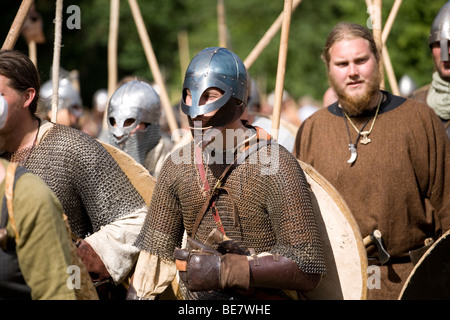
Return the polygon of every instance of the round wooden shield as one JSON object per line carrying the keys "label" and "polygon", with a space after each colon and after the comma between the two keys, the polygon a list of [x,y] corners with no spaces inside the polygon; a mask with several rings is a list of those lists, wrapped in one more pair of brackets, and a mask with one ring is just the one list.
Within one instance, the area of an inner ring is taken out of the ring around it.
{"label": "round wooden shield", "polygon": [[335,188],[309,164],[299,161],[313,192],[313,203],[318,214],[317,219],[322,237],[322,242],[326,263],[327,271],[315,291],[303,294],[302,299],[319,300],[365,300],[367,296],[367,272],[368,264],[366,251],[359,227],[344,200]]}
{"label": "round wooden shield", "polygon": [[414,267],[405,283],[403,288],[399,296],[400,300],[450,300],[450,229],[434,243],[424,254]]}
{"label": "round wooden shield", "polygon": [[128,154],[122,150],[111,145],[105,142],[98,140],[112,156],[127,176],[130,181],[140,194],[145,201],[148,206],[150,203],[154,188],[156,183],[156,179],[148,172],[148,170]]}

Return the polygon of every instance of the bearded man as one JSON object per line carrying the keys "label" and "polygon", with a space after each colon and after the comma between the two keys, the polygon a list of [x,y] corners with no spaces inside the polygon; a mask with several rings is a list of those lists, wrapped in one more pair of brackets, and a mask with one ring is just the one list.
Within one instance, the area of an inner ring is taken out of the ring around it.
{"label": "bearded man", "polygon": [[450,144],[442,124],[432,109],[423,104],[397,96],[380,89],[379,51],[370,31],[360,25],[348,23],[339,23],[330,32],[323,51],[322,57],[327,67],[329,81],[337,96],[336,102],[316,112],[304,122],[297,133],[294,154],[297,158],[313,166],[335,187],[347,203],[359,225],[363,238],[377,230],[381,231],[384,246],[390,256],[389,260],[381,266],[378,253],[374,245],[367,246],[369,264],[377,265],[375,286],[368,290],[368,299],[397,299],[405,282],[413,267],[411,256],[415,257],[414,250],[422,248],[427,238],[438,239],[450,226]]}
{"label": "bearded man", "polygon": [[[182,110],[188,117],[194,138],[192,142],[174,151],[164,164],[155,187],[148,216],[135,244],[141,251],[128,295],[128,299],[153,299],[165,289],[179,271],[181,293],[184,299],[277,299],[298,298],[299,292],[314,290],[326,270],[319,231],[306,178],[298,162],[292,154],[270,138],[264,130],[250,126],[240,120],[247,103],[248,89],[247,70],[239,57],[225,48],[206,48],[195,56],[188,67],[185,77],[181,105]],[[180,250],[184,229],[188,237],[188,247]]]}

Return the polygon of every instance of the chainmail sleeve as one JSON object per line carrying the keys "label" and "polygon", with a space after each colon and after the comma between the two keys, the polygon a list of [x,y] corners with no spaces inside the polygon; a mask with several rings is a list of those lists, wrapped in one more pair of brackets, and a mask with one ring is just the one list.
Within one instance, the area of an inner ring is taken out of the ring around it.
{"label": "chainmail sleeve", "polygon": [[[278,164],[271,162],[271,167],[266,174],[260,175],[255,174],[250,177],[253,186],[265,186],[264,201],[263,206],[268,215],[272,233],[274,237],[272,248],[260,248],[261,251],[267,251],[273,254],[282,255],[295,261],[305,273],[325,274],[325,261],[322,249],[322,243],[316,219],[316,214],[313,208],[309,186],[304,173],[298,162],[291,153],[281,146],[273,145],[267,152],[273,160],[278,159]],[[258,192],[264,192],[255,188],[249,190],[246,198],[250,199],[257,196]],[[274,148],[278,149],[275,153],[279,152],[279,156],[274,157]],[[260,228],[265,228],[263,223]]]}
{"label": "chainmail sleeve", "polygon": [[77,236],[83,238],[90,234],[97,232],[102,226],[106,225],[119,218],[145,207],[145,202],[117,163],[103,146],[95,139],[79,130],[61,125],[55,124],[48,132],[41,142],[36,146],[24,165],[28,169],[42,178],[53,191],[60,201],[68,218],[71,229]]}
{"label": "chainmail sleeve", "polygon": [[135,244],[138,248],[157,256],[167,262],[173,262],[173,251],[177,246],[180,247],[184,229],[183,227],[182,208],[179,195],[180,190],[189,189],[188,185],[183,186],[179,178],[183,171],[190,170],[191,165],[183,164],[177,164],[173,162],[171,157],[169,156],[164,163],[161,170],[155,186],[149,210],[143,226]]}

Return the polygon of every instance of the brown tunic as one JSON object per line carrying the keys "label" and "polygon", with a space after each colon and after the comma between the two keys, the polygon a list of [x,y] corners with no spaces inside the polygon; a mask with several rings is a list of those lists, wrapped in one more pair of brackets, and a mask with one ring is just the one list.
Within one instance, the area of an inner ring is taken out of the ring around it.
{"label": "brown tunic", "polygon": [[[348,146],[350,142],[345,119],[336,103],[317,112],[305,121],[298,132],[293,154],[299,159],[311,165],[335,186],[349,206],[359,225],[363,237],[367,236],[375,229],[380,229],[385,246],[392,258],[407,257],[410,250],[421,247],[427,237],[437,237],[450,228],[450,147],[450,143],[439,119],[431,108],[417,102],[392,95],[386,92],[387,99],[382,105],[372,132],[369,137],[371,141],[368,145],[357,144],[357,161],[351,165],[347,161],[350,157]],[[368,299],[397,299],[405,281],[413,267],[411,262],[405,263],[389,263],[381,268],[381,290],[368,290]],[[351,118],[358,128],[366,121],[367,117]],[[356,142],[357,134],[353,127],[348,123],[352,143]],[[364,130],[369,130],[371,123],[371,119]],[[373,255],[369,247],[368,255]]]}

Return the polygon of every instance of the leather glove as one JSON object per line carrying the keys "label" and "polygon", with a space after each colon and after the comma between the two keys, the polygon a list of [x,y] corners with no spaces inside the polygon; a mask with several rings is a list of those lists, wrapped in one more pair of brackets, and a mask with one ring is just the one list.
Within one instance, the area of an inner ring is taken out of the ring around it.
{"label": "leather glove", "polygon": [[101,259],[95,251],[88,242],[80,238],[75,244],[78,254],[85,265],[93,281],[96,282],[104,280],[110,278],[110,275]]}
{"label": "leather glove", "polygon": [[222,255],[217,250],[194,239],[188,238],[187,240],[192,250],[181,249],[177,248],[174,252],[174,257],[176,260],[176,264],[180,277],[190,291],[198,291],[223,290],[232,289],[245,292],[249,289],[250,275],[249,264],[246,256],[231,254]]}

